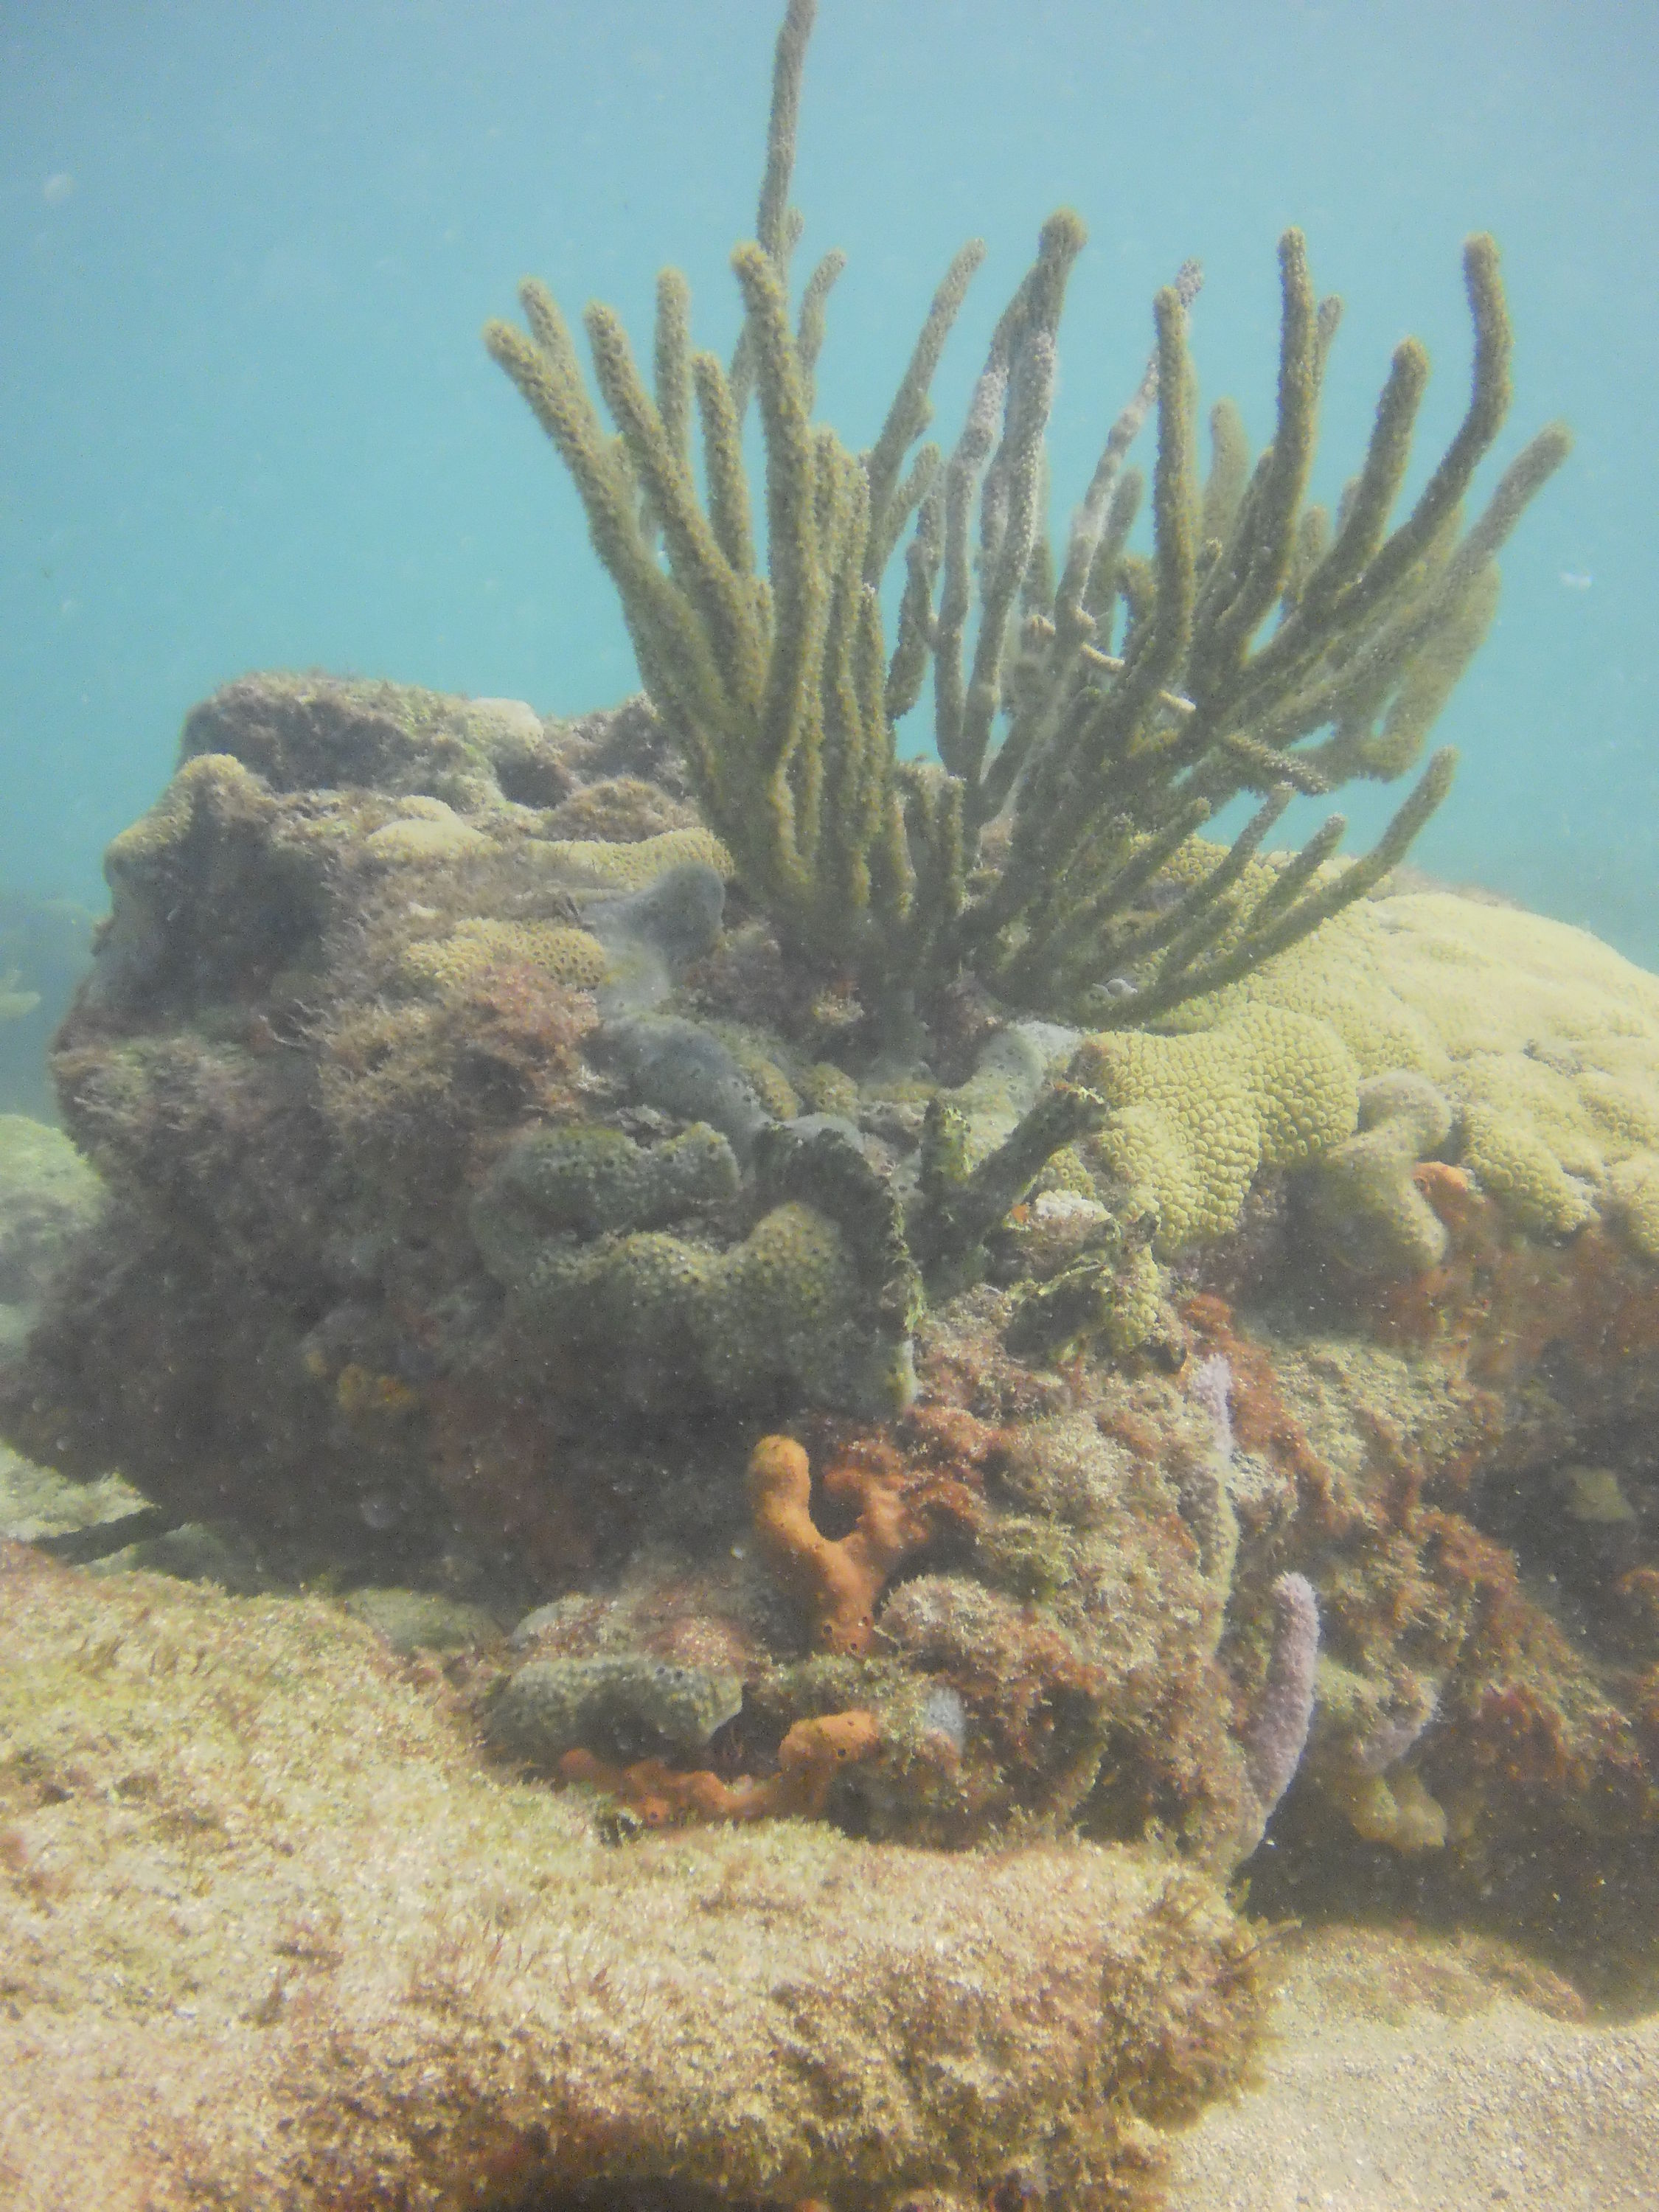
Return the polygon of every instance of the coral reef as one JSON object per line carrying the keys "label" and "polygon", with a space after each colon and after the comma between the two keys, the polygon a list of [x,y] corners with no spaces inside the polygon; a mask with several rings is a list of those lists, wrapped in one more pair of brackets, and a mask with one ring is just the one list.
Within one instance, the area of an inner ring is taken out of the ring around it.
{"label": "coral reef", "polygon": [[[27,2001],[96,2017],[101,2082],[144,2035],[249,2089],[248,2117],[146,2106],[149,2203],[185,2203],[201,2142],[222,2202],[313,2188],[431,2207],[623,2185],[878,2212],[907,2198],[1130,2202],[1159,2124],[1234,2077],[1251,2012],[1246,1938],[1218,1887],[1242,1876],[1254,1911],[1309,1916],[1365,1901],[1519,1939],[1621,2001],[1659,1984],[1659,985],[1577,931],[1386,875],[1446,778],[1433,762],[1372,854],[1339,871],[1328,829],[1295,858],[1263,849],[1289,792],[1407,772],[1493,605],[1493,555],[1563,442],[1534,441],[1467,528],[1461,508],[1507,405],[1507,328],[1489,246],[1470,248],[1475,397],[1448,454],[1390,532],[1424,363],[1401,349],[1361,473],[1333,526],[1304,507],[1318,381],[1333,330],[1287,240],[1276,438],[1255,465],[1223,409],[1208,487],[1193,480],[1185,282],[1159,300],[1158,359],[1110,443],[1056,578],[1036,525],[1055,325],[1081,227],[1057,217],[996,336],[955,453],[908,465],[972,252],[947,277],[885,431],[861,459],[808,421],[826,267],[787,327],[788,185],[807,5],[786,18],[758,242],[738,253],[748,319],[731,368],[691,354],[683,287],[664,279],[654,397],[605,310],[589,322],[617,442],[599,429],[550,300],[528,294],[533,337],[493,339],[562,447],[623,597],[652,697],[582,719],[322,677],[247,677],[191,713],[170,787],[108,854],[112,910],[52,1051],[75,1184],[0,1187],[5,1437],[74,1482],[131,1481],[142,1526],[60,1529],[83,1574],[8,1560],[5,1907],[27,1917]],[[1152,556],[1130,551],[1129,440],[1158,407]],[[757,574],[739,447],[751,396],[769,454],[769,578]],[[931,664],[942,767],[900,767],[893,728]],[[246,1893],[246,1975],[201,1936],[190,1900]],[[876,592],[914,515],[897,644],[886,653]],[[1243,790],[1262,804],[1231,847],[1197,833]],[[134,1893],[101,1875],[125,1850],[154,1859]],[[134,1996],[91,1988],[117,1944]],[[140,2158],[125,2103],[99,2139]],[[703,422],[705,505],[690,462],[693,398]]]}
{"label": "coral reef", "polygon": [[[1543,1944],[1586,1978],[1647,1985],[1659,1963],[1640,1926],[1659,1816],[1652,1424],[1659,1413],[1659,1303],[1642,1212],[1659,1128],[1659,987],[1576,932],[1445,893],[1379,895],[1157,1030],[1083,1033],[963,994],[927,1008],[928,1061],[815,983],[711,858],[687,857],[671,759],[639,707],[571,728],[514,715],[515,798],[500,785],[472,705],[317,679],[246,680],[191,717],[192,751],[170,796],[113,855],[117,908],[55,1054],[65,1118],[110,1193],[38,1300],[26,1346],[0,1373],[8,1436],[81,1480],[122,1469],[160,1517],[143,1558],[250,1589],[318,1574],[526,1626],[512,1657],[463,1635],[496,1750],[549,1781],[603,1782],[626,1824],[808,1810],[851,1835],[952,1849],[1018,1832],[1150,1840],[1301,1911],[1356,1882]],[[561,837],[592,790],[635,879]],[[418,848],[374,842],[388,823],[441,823],[419,781],[471,836]],[[1282,1594],[1306,1586],[1321,1632],[1293,1668]],[[426,762],[355,783],[365,732]],[[856,1759],[818,1761],[823,1723],[868,1715]],[[284,791],[250,760],[319,777]]]}

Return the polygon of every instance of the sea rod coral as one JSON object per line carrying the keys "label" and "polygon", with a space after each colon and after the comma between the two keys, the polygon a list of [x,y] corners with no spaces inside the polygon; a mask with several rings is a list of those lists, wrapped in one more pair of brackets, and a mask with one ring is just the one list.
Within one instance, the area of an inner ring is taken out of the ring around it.
{"label": "sea rod coral", "polygon": [[[1510,328],[1492,239],[1469,240],[1464,266],[1475,338],[1473,393],[1460,427],[1407,517],[1390,531],[1429,370],[1420,343],[1396,349],[1364,459],[1333,518],[1307,498],[1322,383],[1341,303],[1316,298],[1300,232],[1280,240],[1281,320],[1277,421],[1272,442],[1253,459],[1238,410],[1224,400],[1211,414],[1211,468],[1198,477],[1187,314],[1200,279],[1190,265],[1155,301],[1156,343],[1142,384],[1116,419],[1057,562],[1042,515],[1059,318],[1085,226],[1064,208],[1043,224],[1036,261],[1001,316],[952,451],[926,443],[931,380],[984,246],[965,246],[941,281],[884,425],[862,454],[811,418],[815,367],[840,254],[818,262],[792,330],[788,265],[803,223],[788,204],[801,77],[815,0],[791,0],[777,45],[769,151],[754,238],[732,253],[745,316],[732,369],[691,345],[688,285],[672,268],[659,277],[653,392],[614,311],[596,302],[585,312],[597,386],[618,434],[606,434],[553,295],[534,279],[520,289],[528,331],[492,321],[485,340],[560,452],[583,501],[594,546],[617,586],[645,684],[681,752],[699,804],[752,893],[798,951],[855,974],[892,1031],[923,992],[965,963],[1006,999],[1121,1028],[1245,975],[1376,884],[1448,791],[1455,758],[1437,752],[1370,854],[1328,872],[1345,823],[1337,815],[1263,882],[1249,866],[1292,797],[1407,774],[1492,616],[1498,582],[1493,557],[1570,443],[1559,424],[1534,436],[1466,528],[1462,503],[1510,407]],[[766,443],[766,575],[758,568],[741,428],[752,388]],[[932,673],[939,768],[900,764],[895,732]],[[1143,487],[1124,458],[1155,407],[1152,557],[1127,544]],[[1241,793],[1259,802],[1249,823],[1220,854],[1194,844],[1200,826]],[[908,528],[897,640],[887,651],[878,592]],[[694,400],[708,494],[699,500],[692,457]]]}

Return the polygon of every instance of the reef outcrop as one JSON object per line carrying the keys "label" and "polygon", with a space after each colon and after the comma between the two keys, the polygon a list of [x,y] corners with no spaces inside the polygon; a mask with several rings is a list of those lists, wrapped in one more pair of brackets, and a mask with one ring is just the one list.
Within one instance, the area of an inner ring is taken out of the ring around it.
{"label": "reef outcrop", "polygon": [[[1252,1894],[1295,1905],[1367,1888],[1526,1936],[1589,1978],[1651,1982],[1659,1619],[1652,1424],[1659,1406],[1659,1287],[1643,1194],[1659,1172],[1659,986],[1578,932],[1444,891],[1390,890],[1154,1031],[1082,1033],[957,987],[918,1004],[912,1050],[896,1063],[886,1024],[794,959],[684,811],[672,757],[642,707],[562,726],[517,709],[318,678],[246,678],[192,716],[175,785],[111,857],[116,908],[55,1051],[65,1124],[103,1182],[0,1380],[9,1438],[72,1476],[125,1473],[166,1522],[210,1525],[155,1553],[257,1588],[300,1578],[424,1589],[521,1631],[476,1685],[480,1734],[543,1784],[604,1788],[630,1828],[804,1812],[861,1838],[950,1849],[1029,1833],[1148,1842],[1224,1876],[1273,1832]],[[1292,1650],[1284,1592],[1318,1626]]]}

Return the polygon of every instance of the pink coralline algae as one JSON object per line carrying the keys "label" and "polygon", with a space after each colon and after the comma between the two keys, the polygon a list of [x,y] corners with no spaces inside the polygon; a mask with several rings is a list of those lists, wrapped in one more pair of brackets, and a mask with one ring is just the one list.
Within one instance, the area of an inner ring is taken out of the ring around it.
{"label": "pink coralline algae", "polygon": [[1275,1622],[1271,1656],[1261,1699],[1244,1738],[1249,1778],[1266,1816],[1272,1813],[1291,1783],[1304,1751],[1314,1710],[1316,1668],[1321,1633],[1316,1593],[1307,1578],[1297,1572],[1279,1576],[1272,1589]]}

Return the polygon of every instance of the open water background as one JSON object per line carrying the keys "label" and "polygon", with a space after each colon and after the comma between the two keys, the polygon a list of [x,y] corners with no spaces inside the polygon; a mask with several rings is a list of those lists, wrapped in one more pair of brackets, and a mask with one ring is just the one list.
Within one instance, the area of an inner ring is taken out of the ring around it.
{"label": "open water background", "polygon": [[[526,272],[544,275],[572,315],[592,295],[615,301],[648,356],[652,280],[665,260],[689,272],[699,341],[727,349],[737,321],[726,252],[752,228],[777,14],[768,0],[0,0],[0,890],[96,900],[100,848],[166,781],[182,714],[214,685],[252,666],[319,666],[580,710],[635,688],[624,629],[559,465],[477,337]],[[1659,9],[1627,0],[823,0],[808,68],[795,195],[808,222],[799,271],[830,244],[848,249],[819,380],[819,410],[855,446],[874,435],[938,274],[970,233],[991,246],[936,388],[940,434],[952,437],[988,333],[1052,206],[1071,202],[1091,228],[1061,333],[1062,387],[1051,441],[1058,530],[1148,349],[1152,293],[1191,254],[1207,270],[1193,339],[1207,397],[1233,392],[1258,441],[1272,429],[1279,229],[1304,226],[1319,283],[1348,302],[1328,387],[1320,489],[1333,497],[1358,461],[1392,344],[1414,330],[1437,364],[1413,483],[1432,463],[1465,402],[1469,346],[1458,248],[1474,228],[1498,234],[1518,336],[1516,410],[1489,477],[1542,421],[1567,416],[1579,445],[1511,544],[1500,622],[1439,727],[1466,755],[1457,789],[1417,849],[1424,866],[1501,889],[1658,965],[1659,438]],[[1369,831],[1386,803],[1349,807]]]}

